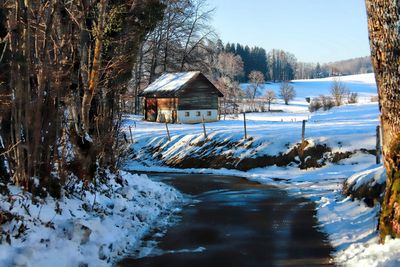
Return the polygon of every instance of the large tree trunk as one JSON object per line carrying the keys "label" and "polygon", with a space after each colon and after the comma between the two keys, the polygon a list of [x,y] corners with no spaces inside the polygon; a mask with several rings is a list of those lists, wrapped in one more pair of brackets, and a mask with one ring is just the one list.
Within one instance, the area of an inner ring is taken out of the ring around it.
{"label": "large tree trunk", "polygon": [[383,130],[383,150],[384,164],[387,171],[387,181],[386,192],[382,206],[380,221],[380,228],[381,242],[388,235],[395,237],[400,237],[400,72],[400,21],[399,16],[400,8],[398,1],[388,0],[366,0],[366,4],[368,16],[368,24],[370,40],[372,60],[374,66],[380,101],[381,118],[381,122]]}

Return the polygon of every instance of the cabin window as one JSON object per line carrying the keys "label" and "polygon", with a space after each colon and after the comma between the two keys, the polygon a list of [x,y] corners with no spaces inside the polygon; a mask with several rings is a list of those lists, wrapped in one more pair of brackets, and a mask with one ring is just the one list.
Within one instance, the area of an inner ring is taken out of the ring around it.
{"label": "cabin window", "polygon": [[200,116],[201,115],[200,111],[197,111],[196,114],[196,116]]}
{"label": "cabin window", "polygon": [[211,111],[207,111],[207,116],[211,117],[210,116],[212,115],[212,112]]}
{"label": "cabin window", "polygon": [[190,116],[190,112],[185,112],[185,117],[189,117]]}

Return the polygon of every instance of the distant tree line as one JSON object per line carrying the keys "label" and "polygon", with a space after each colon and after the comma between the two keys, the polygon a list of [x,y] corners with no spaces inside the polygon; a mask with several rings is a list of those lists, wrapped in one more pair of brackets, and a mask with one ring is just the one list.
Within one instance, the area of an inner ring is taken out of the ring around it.
{"label": "distant tree line", "polygon": [[228,43],[223,47],[223,51],[240,56],[243,62],[243,73],[238,77],[236,77],[239,82],[249,82],[249,74],[253,71],[259,71],[264,74],[266,81],[289,81],[295,79],[311,79],[328,77],[333,76],[351,75],[356,74],[369,73],[373,72],[371,61],[369,56],[340,61],[322,64],[318,63],[311,63],[299,62],[294,54],[280,49],[273,49],[267,53],[265,49],[256,46],[252,47],[238,43],[236,44]]}
{"label": "distant tree line", "polygon": [[371,62],[371,58],[368,56],[362,57],[340,61],[322,64],[316,63],[310,63],[298,62],[296,72],[296,79],[309,79],[322,78],[334,76],[352,75],[356,74],[371,73],[373,72],[373,68]]}

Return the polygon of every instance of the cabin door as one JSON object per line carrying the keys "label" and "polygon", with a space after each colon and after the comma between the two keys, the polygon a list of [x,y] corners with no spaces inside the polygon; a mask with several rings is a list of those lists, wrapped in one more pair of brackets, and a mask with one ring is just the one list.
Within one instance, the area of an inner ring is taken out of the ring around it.
{"label": "cabin door", "polygon": [[149,121],[156,121],[158,113],[157,100],[156,98],[147,98],[146,101],[146,120]]}

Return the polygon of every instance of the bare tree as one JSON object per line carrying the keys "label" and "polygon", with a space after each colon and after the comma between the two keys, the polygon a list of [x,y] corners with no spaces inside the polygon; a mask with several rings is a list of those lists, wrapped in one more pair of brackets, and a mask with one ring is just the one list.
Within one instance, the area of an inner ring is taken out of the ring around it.
{"label": "bare tree", "polygon": [[271,103],[275,101],[276,99],[276,95],[274,91],[269,89],[269,90],[266,91],[265,95],[265,99],[268,105],[268,111],[271,111]]}
{"label": "bare tree", "polygon": [[265,81],[263,73],[259,71],[251,71],[248,78],[250,83],[246,91],[248,99],[250,100],[251,108],[252,111],[255,111],[255,99],[257,95],[257,91],[260,86],[261,85],[265,83]]}
{"label": "bare tree", "polygon": [[348,95],[347,100],[349,104],[353,104],[358,102],[358,93],[356,92],[350,92],[350,90]]}
{"label": "bare tree", "polygon": [[383,135],[383,159],[387,175],[385,196],[382,205],[380,216],[380,225],[379,225],[381,241],[383,242],[387,235],[400,238],[400,167],[399,163],[400,155],[400,103],[399,99],[400,93],[400,76],[399,72],[400,66],[400,55],[399,51],[400,43],[400,34],[399,30],[400,18],[400,7],[398,1],[384,0],[366,0],[366,4],[368,17],[368,25],[372,60],[375,71],[375,75],[378,87],[379,100],[381,115],[381,124]]}
{"label": "bare tree", "polygon": [[243,62],[240,56],[229,53],[223,52],[218,55],[218,60],[216,64],[216,68],[218,69],[221,76],[224,77],[228,77],[233,80],[236,79],[234,78],[243,74]]}
{"label": "bare tree", "polygon": [[289,101],[293,100],[296,95],[296,94],[295,90],[293,86],[286,82],[282,82],[280,86],[279,96],[284,100],[285,105],[288,105],[289,103]]}
{"label": "bare tree", "polygon": [[334,102],[331,96],[320,95],[320,99],[322,104],[322,106],[325,111],[329,110],[334,107]]}
{"label": "bare tree", "polygon": [[235,79],[235,78],[243,73],[243,62],[240,56],[235,56],[234,54],[223,52],[219,54],[218,59],[216,63],[216,68],[218,71],[220,76],[217,80],[217,86],[225,96],[222,99],[222,110],[225,118],[226,114],[234,113],[238,112],[239,101],[241,94],[241,90],[239,84]]}
{"label": "bare tree", "polygon": [[339,80],[341,79],[334,79],[332,83],[330,91],[333,98],[336,106],[339,106],[343,104],[343,100],[346,95],[347,95],[349,91],[345,85]]}

